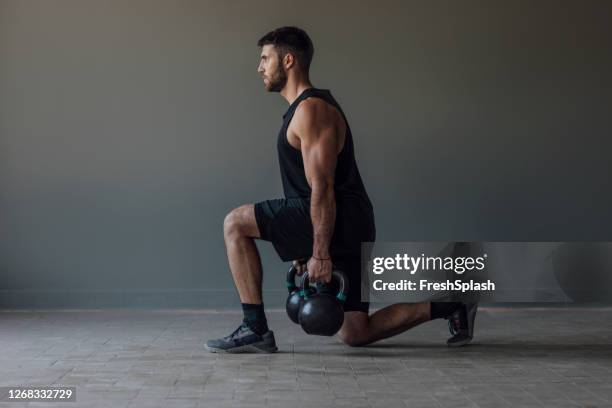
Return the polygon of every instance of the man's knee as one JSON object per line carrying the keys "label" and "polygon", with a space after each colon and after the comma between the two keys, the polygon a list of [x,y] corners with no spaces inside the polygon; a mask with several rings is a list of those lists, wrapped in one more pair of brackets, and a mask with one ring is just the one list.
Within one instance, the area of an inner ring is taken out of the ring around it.
{"label": "man's knee", "polygon": [[364,346],[370,343],[369,326],[369,318],[367,313],[359,312],[347,312],[345,315],[345,319],[343,325],[337,335],[342,342],[352,347],[359,347]]}
{"label": "man's knee", "polygon": [[253,204],[247,204],[234,209],[227,214],[224,220],[223,229],[224,227],[224,236],[228,239],[236,238],[241,236],[258,237],[258,231],[254,215]]}
{"label": "man's knee", "polygon": [[361,338],[362,335],[358,332],[346,330],[345,331],[341,330],[338,334],[339,339],[348,346],[353,347],[361,347],[366,345],[369,343],[365,339]]}
{"label": "man's knee", "polygon": [[238,218],[236,212],[237,209],[234,209],[227,214],[224,219],[223,226],[224,235],[226,238],[236,234],[239,232]]}

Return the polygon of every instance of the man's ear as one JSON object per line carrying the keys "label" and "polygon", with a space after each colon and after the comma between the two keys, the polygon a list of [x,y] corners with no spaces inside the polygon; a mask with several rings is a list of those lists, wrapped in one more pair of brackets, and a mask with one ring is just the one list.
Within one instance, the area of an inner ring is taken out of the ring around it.
{"label": "man's ear", "polygon": [[283,66],[287,69],[291,68],[295,63],[295,59],[294,55],[290,53],[286,53],[284,57],[283,58]]}

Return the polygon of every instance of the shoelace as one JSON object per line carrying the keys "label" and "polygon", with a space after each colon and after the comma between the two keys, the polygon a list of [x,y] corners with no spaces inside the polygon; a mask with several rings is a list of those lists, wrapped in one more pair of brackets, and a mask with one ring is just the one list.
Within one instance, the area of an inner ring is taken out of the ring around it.
{"label": "shoelace", "polygon": [[228,341],[233,339],[241,332],[247,329],[247,327],[245,323],[243,323],[229,335],[224,338]]}

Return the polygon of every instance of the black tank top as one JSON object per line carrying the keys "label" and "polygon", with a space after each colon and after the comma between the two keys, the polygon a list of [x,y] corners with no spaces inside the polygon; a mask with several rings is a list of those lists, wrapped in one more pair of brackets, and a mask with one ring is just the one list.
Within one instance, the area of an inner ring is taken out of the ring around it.
{"label": "black tank top", "polygon": [[370,213],[372,212],[372,205],[366,191],[359,172],[355,158],[353,141],[351,131],[347,120],[341,108],[331,94],[329,90],[310,88],[303,91],[289,107],[287,111],[283,116],[283,124],[279,133],[277,144],[281,176],[285,198],[302,198],[311,199],[311,189],[307,181],[305,173],[302,152],[289,144],[287,137],[287,129],[299,103],[307,98],[312,97],[320,98],[338,109],[346,124],[346,135],[343,147],[337,157],[337,163],[334,184],[337,206],[347,205],[360,207]]}

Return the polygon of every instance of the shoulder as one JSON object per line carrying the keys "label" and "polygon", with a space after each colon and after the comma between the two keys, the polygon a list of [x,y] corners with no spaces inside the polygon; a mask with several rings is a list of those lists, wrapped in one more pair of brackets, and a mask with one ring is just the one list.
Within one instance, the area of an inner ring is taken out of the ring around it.
{"label": "shoulder", "polygon": [[313,97],[309,97],[299,103],[296,109],[292,120],[298,128],[316,128],[332,126],[336,125],[341,118],[336,108],[321,98]]}

